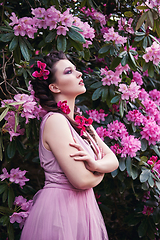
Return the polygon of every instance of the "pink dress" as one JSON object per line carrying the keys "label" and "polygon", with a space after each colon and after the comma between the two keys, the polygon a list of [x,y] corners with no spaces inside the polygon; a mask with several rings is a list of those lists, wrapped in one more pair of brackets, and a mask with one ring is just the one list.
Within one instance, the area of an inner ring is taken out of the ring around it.
{"label": "pink dress", "polygon": [[[41,165],[45,173],[45,186],[34,197],[34,202],[21,234],[21,240],[108,240],[108,236],[102,216],[96,201],[94,193],[92,188],[85,190],[76,189],[70,183],[63,172],[55,158],[52,152],[46,149],[43,144],[42,139],[43,128],[48,117],[53,114],[60,114],[50,112],[45,115],[41,124],[40,131],[39,154]],[[71,132],[77,143],[81,144],[85,150],[89,152],[94,158],[95,156],[91,148],[87,142],[81,138],[66,118]],[[95,147],[98,148],[91,135],[90,138]]]}

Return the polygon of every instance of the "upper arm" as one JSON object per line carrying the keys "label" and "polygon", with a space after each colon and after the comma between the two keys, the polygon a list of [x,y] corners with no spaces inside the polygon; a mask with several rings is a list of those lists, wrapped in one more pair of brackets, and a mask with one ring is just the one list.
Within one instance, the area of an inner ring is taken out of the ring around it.
{"label": "upper arm", "polygon": [[89,177],[93,177],[93,173],[86,169],[85,165],[83,161],[76,161],[69,155],[78,151],[77,149],[70,146],[69,143],[74,143],[74,142],[68,123],[63,115],[59,114],[52,114],[46,121],[43,134],[44,134],[44,141],[46,141],[64,173],[72,185],[76,187],[76,188],[80,188],[84,184],[83,179],[87,179]]}

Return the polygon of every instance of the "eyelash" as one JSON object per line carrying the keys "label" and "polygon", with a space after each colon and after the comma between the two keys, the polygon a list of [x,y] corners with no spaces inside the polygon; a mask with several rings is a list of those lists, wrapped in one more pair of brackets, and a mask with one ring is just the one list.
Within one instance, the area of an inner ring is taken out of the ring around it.
{"label": "eyelash", "polygon": [[68,74],[72,73],[72,70],[69,70],[65,73]]}

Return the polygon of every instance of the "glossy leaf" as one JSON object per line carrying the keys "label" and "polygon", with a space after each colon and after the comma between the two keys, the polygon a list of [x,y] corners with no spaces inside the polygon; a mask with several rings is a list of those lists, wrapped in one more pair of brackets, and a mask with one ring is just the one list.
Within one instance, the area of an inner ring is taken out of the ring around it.
{"label": "glossy leaf", "polygon": [[136,167],[132,166],[131,171],[131,176],[134,181],[138,176],[138,169]]}
{"label": "glossy leaf", "polygon": [[103,88],[102,91],[102,95],[101,93],[102,97],[102,102],[105,102],[107,100],[108,96],[108,88]]}
{"label": "glossy leaf", "polygon": [[118,102],[120,100],[121,96],[122,95],[119,95],[115,96],[115,97],[111,99],[111,103],[113,104]]}
{"label": "glossy leaf", "polygon": [[141,151],[143,151],[143,152],[147,150],[148,144],[147,140],[146,139],[142,139],[141,142]]}
{"label": "glossy leaf", "polygon": [[13,188],[10,186],[8,190],[8,204],[9,208],[12,208],[13,202],[15,197],[14,194]]}
{"label": "glossy leaf", "polygon": [[19,38],[19,44],[21,52],[23,56],[26,61],[29,61],[30,59],[29,51],[27,46],[23,39],[20,37]]}
{"label": "glossy leaf", "polygon": [[112,45],[105,45],[99,50],[99,54],[102,54],[107,53],[111,46]]}
{"label": "glossy leaf", "polygon": [[154,181],[151,175],[148,180],[148,182],[151,188],[152,187],[154,186]]}
{"label": "glossy leaf", "polygon": [[101,96],[102,88],[99,88],[95,90],[92,96],[92,100],[95,101],[96,100]]}
{"label": "glossy leaf", "polygon": [[4,33],[0,39],[0,41],[4,42],[8,42],[12,40],[15,35],[12,33],[6,33],[5,35]]}
{"label": "glossy leaf", "polygon": [[66,46],[67,44],[66,37],[61,35],[57,37],[57,47],[58,51],[62,51],[65,52],[66,50]]}
{"label": "glossy leaf", "polygon": [[121,100],[119,108],[120,114],[122,118],[124,114],[124,104],[122,100]]}
{"label": "glossy leaf", "polygon": [[0,218],[0,223],[4,226],[6,226],[9,222],[9,216],[5,215]]}
{"label": "glossy leaf", "polygon": [[138,228],[138,233],[139,237],[143,237],[145,234],[147,230],[148,226],[148,218],[144,218]]}
{"label": "glossy leaf", "polygon": [[8,145],[7,150],[7,154],[10,159],[14,157],[16,150],[16,144],[14,140],[12,140]]}
{"label": "glossy leaf", "polygon": [[56,32],[55,31],[51,31],[45,38],[45,42],[48,43],[52,42],[55,38],[56,36]]}
{"label": "glossy leaf", "polygon": [[147,17],[147,12],[146,12],[144,13],[143,13],[141,17],[139,19],[136,26],[136,30],[138,30],[142,25],[146,19]]}
{"label": "glossy leaf", "polygon": [[0,184],[0,194],[1,194],[7,189],[7,185],[5,184]]}
{"label": "glossy leaf", "polygon": [[98,88],[102,86],[102,82],[100,81],[95,83],[94,83],[89,87],[93,89],[94,89]]}
{"label": "glossy leaf", "polygon": [[111,174],[113,178],[117,176],[118,172],[118,169],[117,169],[112,172],[111,173]]}
{"label": "glossy leaf", "polygon": [[126,169],[125,159],[120,159],[119,164],[119,168],[122,172],[123,171]]}
{"label": "glossy leaf", "polygon": [[115,57],[117,58],[114,58],[110,66],[110,69],[113,70],[120,64],[121,60],[121,58],[119,57]]}
{"label": "glossy leaf", "polygon": [[145,171],[144,169],[140,175],[140,182],[142,182],[142,183],[147,181],[151,175],[151,174],[150,170],[146,169]]}
{"label": "glossy leaf", "polygon": [[126,167],[128,175],[131,176],[131,169],[132,165],[131,158],[129,155],[126,160]]}
{"label": "glossy leaf", "polygon": [[82,44],[86,42],[84,37],[83,36],[83,35],[76,31],[75,30],[75,29],[71,27],[68,33],[68,36],[73,40]]}
{"label": "glossy leaf", "polygon": [[18,38],[19,37],[15,36],[14,37],[10,43],[9,46],[9,51],[11,51],[11,52],[15,50],[18,44]]}
{"label": "glossy leaf", "polygon": [[5,110],[1,113],[0,117],[0,121],[2,121],[7,114],[9,110],[8,106],[6,109],[5,107]]}

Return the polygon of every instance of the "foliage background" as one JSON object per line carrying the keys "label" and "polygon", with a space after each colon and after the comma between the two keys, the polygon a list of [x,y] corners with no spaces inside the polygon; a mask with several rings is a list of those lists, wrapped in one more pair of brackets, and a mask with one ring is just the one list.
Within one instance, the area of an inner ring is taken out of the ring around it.
{"label": "foliage background", "polygon": [[[32,66],[41,55],[49,53],[53,49],[64,50],[75,63],[78,69],[83,72],[83,76],[87,89],[87,93],[77,98],[77,105],[87,118],[86,110],[93,109],[99,110],[103,109],[108,116],[101,122],[94,121],[94,128],[102,127],[108,130],[108,124],[117,120],[124,124],[129,134],[141,141],[141,148],[133,157],[128,154],[124,157],[117,153],[120,165],[118,170],[106,175],[102,183],[95,188],[96,197],[105,220],[110,239],[116,240],[151,239],[160,239],[160,219],[159,198],[160,194],[159,167],[156,172],[151,165],[147,163],[150,157],[155,156],[160,157],[159,147],[160,137],[152,144],[140,134],[142,127],[128,121],[126,115],[129,111],[139,109],[146,116],[151,115],[146,110],[140,98],[124,100],[122,94],[114,83],[110,85],[102,85],[100,69],[106,67],[113,72],[120,63],[124,66],[129,65],[130,70],[120,74],[121,82],[129,86],[133,77],[133,71],[141,74],[143,78],[142,88],[148,92],[154,89],[159,90],[159,65],[150,60],[147,64],[143,57],[147,48],[155,41],[159,44],[160,33],[159,22],[159,4],[158,0],[153,8],[146,4],[146,1],[95,1],[90,0],[74,1],[47,0],[39,1],[25,0],[27,1],[0,1],[0,80],[0,98],[2,104],[4,99],[12,99],[18,93],[31,95],[27,88],[31,78]],[[25,118],[19,115],[23,110],[23,103],[18,110],[12,105],[1,106],[0,127],[0,146],[1,170],[5,167],[8,171],[18,167],[22,170],[27,170],[26,177],[31,180],[21,189],[17,184],[10,183],[6,180],[0,182],[0,239],[19,239],[21,231],[17,222],[11,225],[9,217],[17,210],[13,204],[15,196],[21,195],[29,200],[44,185],[44,174],[39,164],[38,149],[38,140],[40,120],[31,118],[26,125]],[[55,6],[62,14],[67,8],[71,8],[71,13],[79,18],[84,22],[88,22],[95,30],[95,35],[89,48],[83,48],[84,38],[76,32],[72,35],[63,36],[57,38],[56,30],[40,29],[35,35],[34,39],[22,36],[15,37],[9,18],[13,12],[20,18],[25,17],[31,17],[31,8],[43,7],[47,9],[51,6]],[[105,27],[109,28],[114,27],[115,32],[122,36],[128,38],[124,44],[116,44],[114,40],[105,41],[101,31],[102,27],[99,20],[87,15],[79,10],[84,6],[89,9],[93,8],[107,17]],[[19,124],[25,129],[25,133],[10,140],[9,132],[4,128],[6,121],[5,116],[8,111],[15,111],[15,129]],[[117,140],[106,136],[105,141],[110,147],[117,143],[121,144],[121,139]],[[123,30],[118,29],[118,20],[122,18],[126,18],[126,23]],[[128,20],[132,18],[133,33],[126,30]],[[144,213],[144,207],[148,207],[148,211]],[[159,111],[159,103],[155,111]],[[142,74],[148,70],[148,75]]]}

